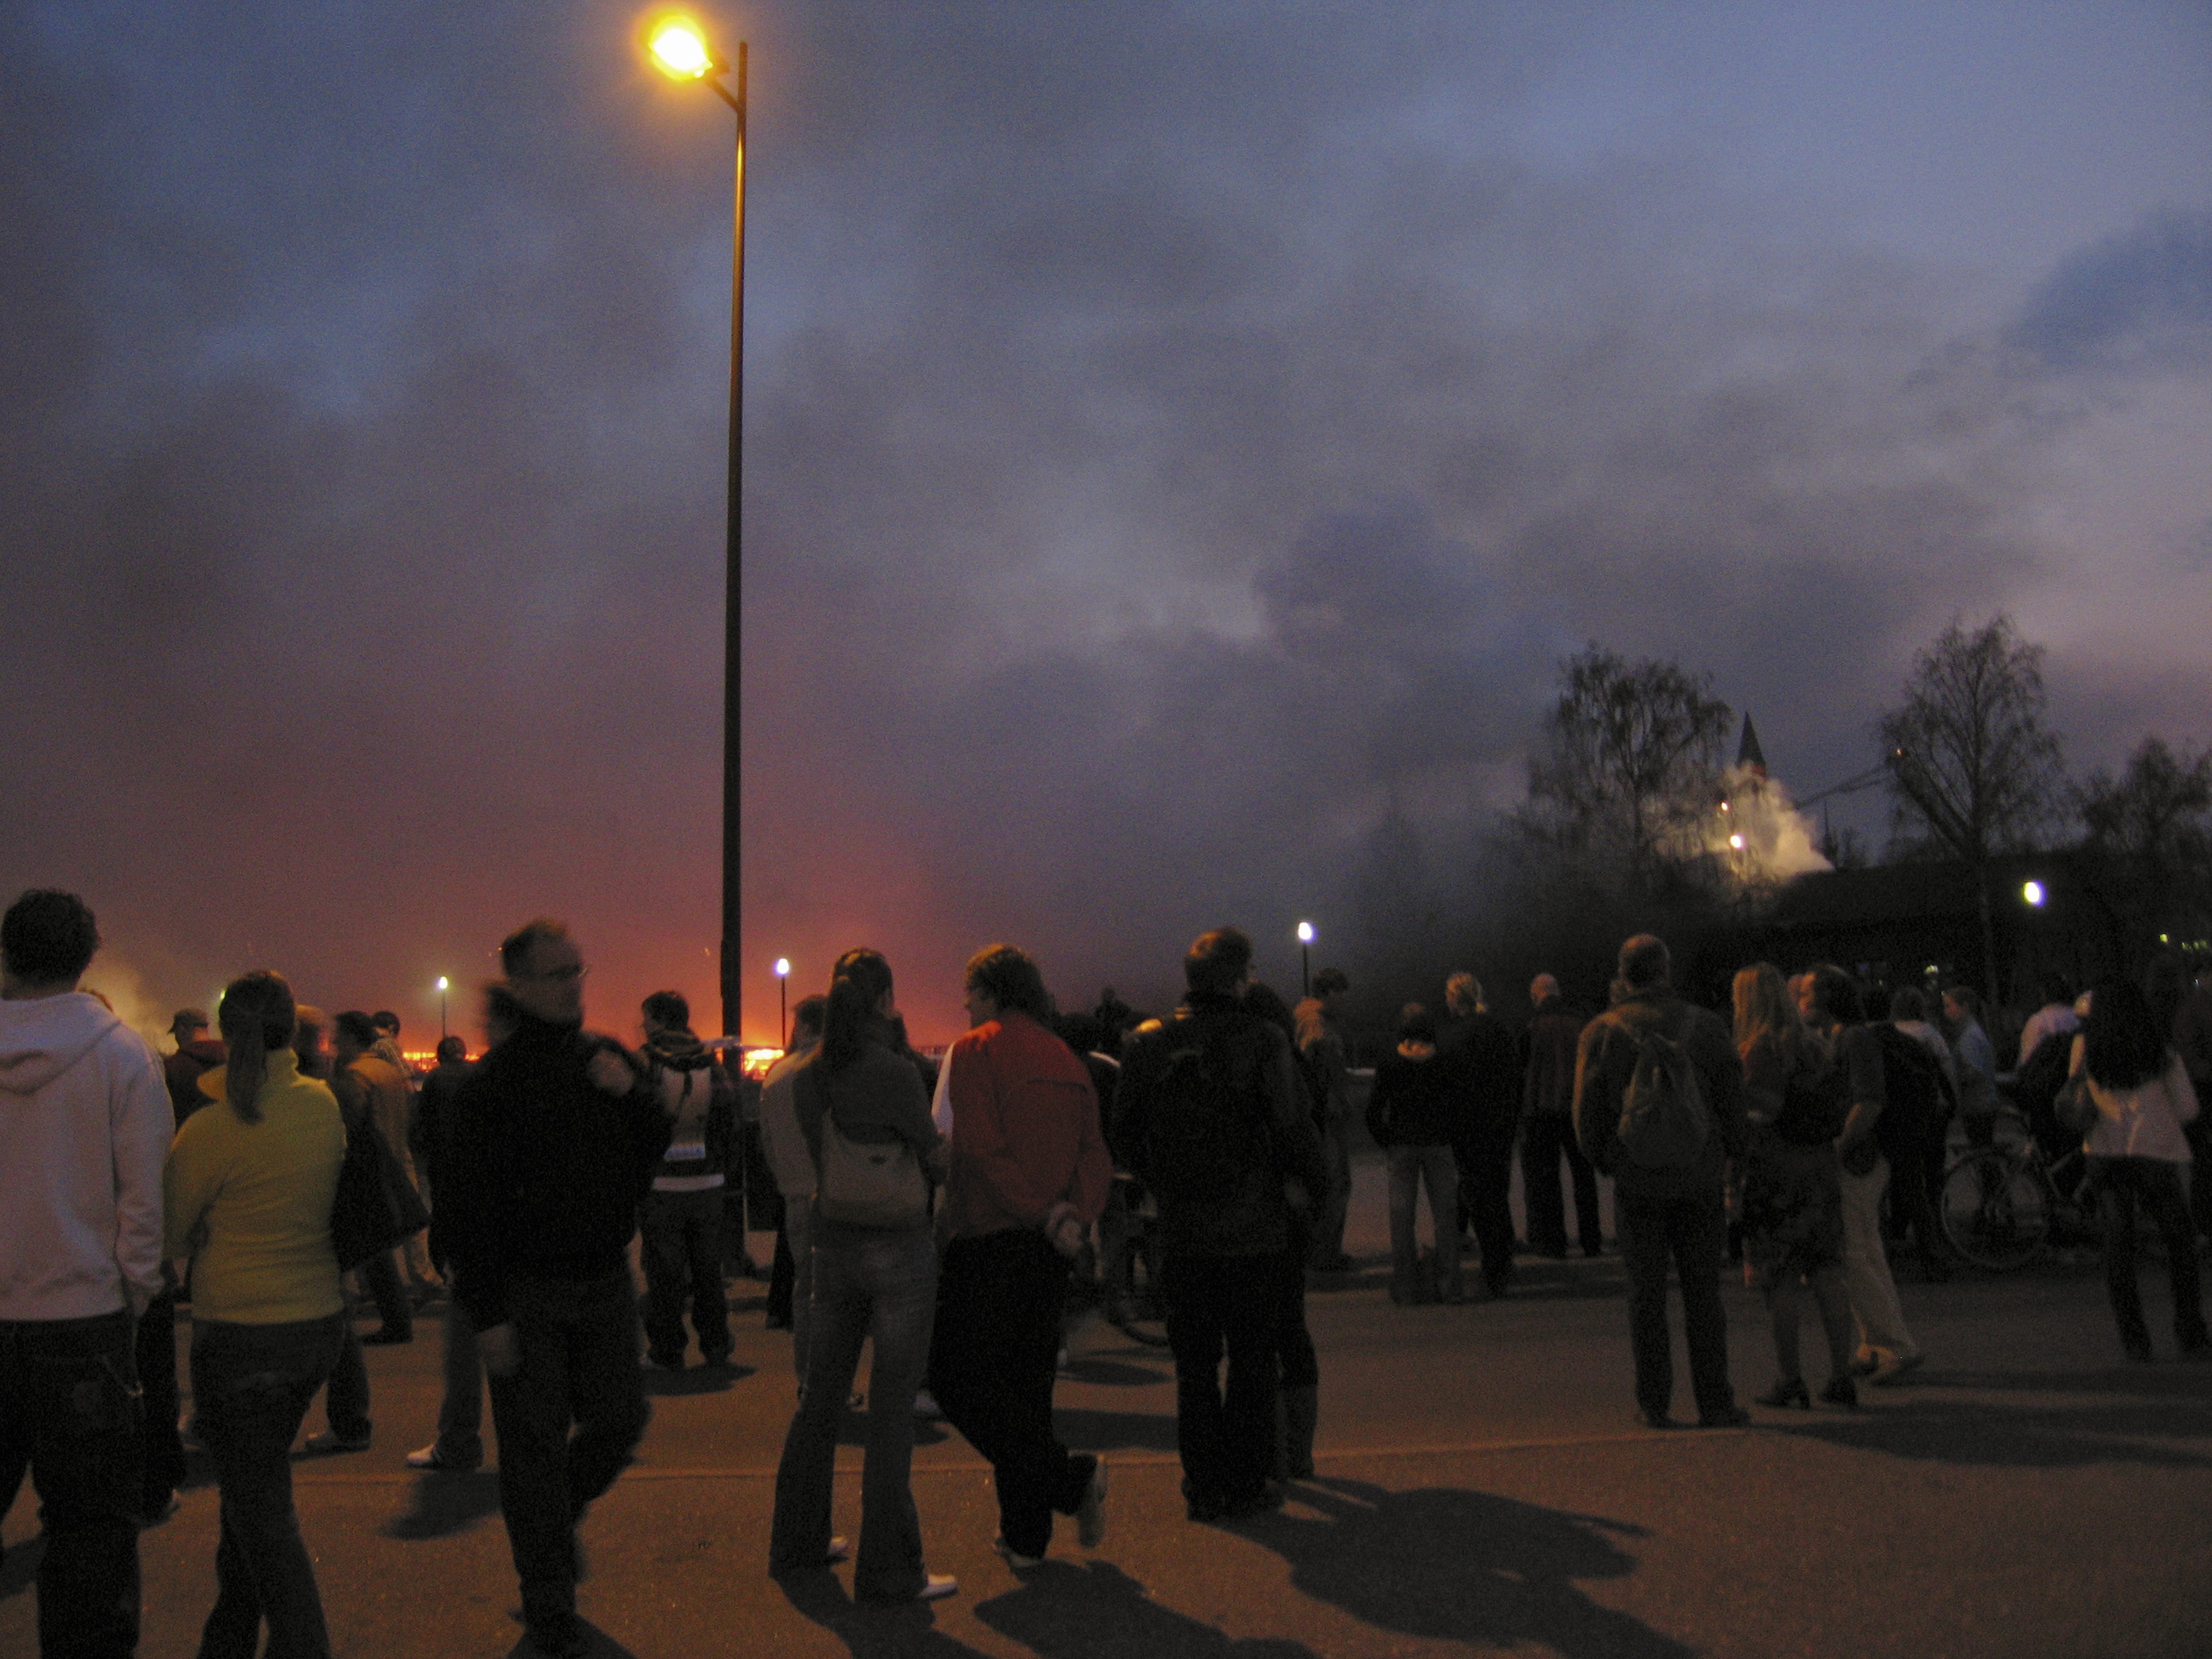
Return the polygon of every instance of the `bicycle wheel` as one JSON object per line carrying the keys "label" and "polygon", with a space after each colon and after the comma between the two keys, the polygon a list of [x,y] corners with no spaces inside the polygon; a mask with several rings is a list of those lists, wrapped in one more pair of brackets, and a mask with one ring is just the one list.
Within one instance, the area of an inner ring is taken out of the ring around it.
{"label": "bicycle wheel", "polygon": [[2051,1216],[2048,1193],[2028,1170],[2002,1152],[1992,1149],[1974,1152],[1961,1158],[1947,1174],[1942,1186],[1940,1222],[1946,1237],[1965,1261],[1989,1270],[2007,1271],[2022,1267],[2039,1251],[2050,1231]]}

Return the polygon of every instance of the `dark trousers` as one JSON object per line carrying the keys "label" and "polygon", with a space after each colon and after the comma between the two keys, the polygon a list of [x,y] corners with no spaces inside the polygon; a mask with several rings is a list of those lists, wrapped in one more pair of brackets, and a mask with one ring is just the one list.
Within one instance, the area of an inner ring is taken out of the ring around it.
{"label": "dark trousers", "polygon": [[[1187,1499],[1199,1514],[1234,1510],[1261,1498],[1273,1467],[1281,1274],[1288,1270],[1279,1255],[1249,1256],[1168,1255],[1161,1267],[1167,1330],[1176,1372],[1179,1449]],[[1225,1354],[1225,1386],[1220,1373]]]}
{"label": "dark trousers", "polygon": [[384,1329],[394,1332],[412,1332],[413,1301],[401,1278],[392,1251],[386,1250],[375,1253],[356,1270],[362,1285],[376,1306]]}
{"label": "dark trousers", "polygon": [[1307,1253],[1313,1266],[1326,1270],[1334,1270],[1344,1256],[1344,1239],[1352,1188],[1350,1158],[1350,1121],[1346,1116],[1324,1118],[1318,1126],[1328,1183],[1327,1191],[1319,1196],[1319,1212]]}
{"label": "dark trousers", "polygon": [[311,1559],[301,1536],[293,1500],[289,1449],[310,1403],[337,1361],[345,1315],[315,1320],[260,1325],[195,1321],[191,1363],[198,1429],[216,1464],[220,1495],[221,1532],[216,1558],[217,1599],[203,1630],[200,1659],[254,1659],[265,1622],[268,1659],[327,1659],[331,1650]]}
{"label": "dark trousers", "polygon": [[1083,1500],[1097,1465],[1095,1456],[1071,1454],[1053,1433],[1052,1400],[1069,1266],[1039,1231],[1019,1229],[950,1241],[940,1264],[927,1385],[946,1418],[993,1466],[1003,1537],[1014,1553],[1043,1556],[1051,1540],[1054,1512],[1073,1515]]}
{"label": "dark trousers", "polygon": [[649,1418],[638,1359],[638,1318],[631,1278],[626,1269],[593,1280],[568,1282],[515,1276],[508,1284],[508,1310],[521,1359],[513,1376],[490,1378],[490,1393],[498,1443],[501,1510],[520,1586],[526,1626],[557,1633],[574,1618],[576,1572],[574,1528],[589,1503],[605,1492],[629,1462]]}
{"label": "dark trousers", "polygon": [[1598,1256],[1602,1248],[1600,1198],[1595,1170],[1579,1150],[1569,1115],[1537,1111],[1526,1117],[1522,1130],[1521,1157],[1528,1243],[1536,1252],[1555,1257],[1565,1256],[1567,1248],[1565,1211],[1559,1166],[1563,1155],[1567,1164],[1574,1197],[1578,1242],[1585,1256]]}
{"label": "dark trousers", "polygon": [[2166,1247],[2173,1304],[2173,1328],[2178,1346],[2185,1352],[2203,1347],[2207,1340],[2193,1231],[2179,1164],[2144,1158],[2097,1158],[2090,1160],[2103,1225],[2107,1291],[2123,1343],[2132,1352],[2148,1352],[2151,1346],[2136,1276],[2136,1210],[2139,1202],[2159,1231]]}
{"label": "dark trousers", "polygon": [[[1288,1256],[1282,1259],[1282,1270],[1278,1279],[1277,1335],[1280,1387],[1285,1389],[1316,1387],[1319,1381],[1317,1354],[1307,1322],[1305,1261],[1310,1252],[1310,1245],[1300,1238]],[[1294,1239],[1301,1230],[1294,1229]]]}
{"label": "dark trousers", "polygon": [[481,1465],[483,1456],[482,1426],[485,1378],[474,1320],[457,1300],[449,1300],[445,1312],[441,1364],[443,1385],[434,1449],[441,1462],[456,1468],[474,1469]]}
{"label": "dark trousers", "polygon": [[1933,1195],[1941,1189],[1940,1150],[1933,1161],[1936,1166],[1931,1175],[1931,1150],[1941,1148],[1939,1135],[1948,1133],[1948,1117],[1939,1128],[1917,1127],[1909,1139],[1900,1139],[1889,1160],[1892,1172],[1889,1191],[1891,1235],[1899,1240],[1910,1232],[1921,1267],[1931,1278],[1948,1273],[1948,1260],[1938,1236]]}
{"label": "dark trousers", "polygon": [[793,1322],[797,1263],[790,1241],[790,1229],[787,1217],[779,1219],[764,1311],[765,1320],[769,1327],[790,1327]]}
{"label": "dark trousers", "polygon": [[644,1322],[649,1352],[657,1361],[679,1365],[687,1346],[684,1319],[687,1304],[702,1358],[711,1364],[727,1358],[732,1345],[723,1278],[722,1227],[725,1190],[720,1188],[695,1192],[648,1192],[641,1207],[641,1255],[647,1283]]}
{"label": "dark trousers", "polygon": [[185,1459],[179,1428],[180,1402],[175,1340],[175,1292],[171,1290],[155,1298],[137,1320],[135,1344],[136,1369],[143,1392],[143,1447],[142,1509],[149,1518],[161,1514],[185,1475]]}
{"label": "dark trousers", "polygon": [[1510,1197],[1513,1142],[1509,1139],[1462,1142],[1454,1148],[1460,1171],[1460,1210],[1463,1226],[1471,1227],[1479,1248],[1482,1277],[1493,1292],[1502,1291],[1511,1278],[1514,1237]]}
{"label": "dark trousers", "polygon": [[0,1471],[18,1472],[27,1464],[40,1502],[46,1547],[38,1571],[37,1621],[42,1655],[121,1659],[136,1652],[141,1620],[137,1520],[142,1498],[141,1407],[134,1373],[132,1322],[121,1310],[107,1316],[60,1321],[0,1322]]}
{"label": "dark trousers", "polygon": [[1674,1378],[1667,1311],[1667,1287],[1670,1261],[1680,1287],[1686,1340],[1696,1402],[1701,1417],[1725,1413],[1735,1403],[1728,1372],[1725,1315],[1717,1284],[1726,1229],[1721,1192],[1686,1199],[1654,1199],[1626,1195],[1615,1188],[1616,1224],[1626,1270],[1637,1403],[1645,1412],[1666,1413],[1671,1403]]}
{"label": "dark trousers", "polygon": [[328,1428],[343,1440],[366,1442],[373,1437],[370,1386],[362,1344],[355,1322],[358,1314],[357,1299],[350,1291],[343,1291],[348,1301],[343,1317],[340,1350],[330,1370],[325,1405]]}

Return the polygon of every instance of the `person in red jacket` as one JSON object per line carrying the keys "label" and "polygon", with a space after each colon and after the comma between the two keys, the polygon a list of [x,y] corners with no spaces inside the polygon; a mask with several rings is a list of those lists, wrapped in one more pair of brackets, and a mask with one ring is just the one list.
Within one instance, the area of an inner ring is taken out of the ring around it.
{"label": "person in red jacket", "polygon": [[996,944],[966,964],[966,1007],[975,1027],[948,1052],[951,1156],[945,1203],[949,1241],[942,1258],[928,1385],[945,1416],[993,1464],[1002,1529],[994,1547],[1018,1570],[1038,1565],[1050,1542],[1054,1512],[1076,1516],[1084,1547],[1103,1541],[1107,1472],[1101,1458],[1067,1451],[1052,1431],[1052,1395],[1070,1263],[1103,1206],[1113,1176],[1093,1087],[1085,1064],[1048,1026],[1053,1010],[1036,963],[1017,947]]}

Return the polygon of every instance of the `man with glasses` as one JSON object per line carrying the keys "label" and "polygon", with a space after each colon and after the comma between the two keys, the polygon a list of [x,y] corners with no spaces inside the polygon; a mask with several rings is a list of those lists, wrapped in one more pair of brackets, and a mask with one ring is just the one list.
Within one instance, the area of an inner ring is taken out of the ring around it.
{"label": "man with glasses", "polygon": [[453,1266],[455,1297],[477,1328],[498,1434],[501,1508],[521,1588],[524,1624],[533,1644],[550,1656],[581,1654],[589,1644],[575,1613],[576,1522],[629,1461],[648,1419],[638,1360],[639,1322],[627,1255],[639,1206],[671,1141],[671,1123],[639,1064],[613,1039],[583,1030],[582,956],[563,923],[543,918],[526,924],[501,944],[501,957],[517,1011],[517,1027],[459,1087],[455,1103],[450,1187],[440,1234]]}

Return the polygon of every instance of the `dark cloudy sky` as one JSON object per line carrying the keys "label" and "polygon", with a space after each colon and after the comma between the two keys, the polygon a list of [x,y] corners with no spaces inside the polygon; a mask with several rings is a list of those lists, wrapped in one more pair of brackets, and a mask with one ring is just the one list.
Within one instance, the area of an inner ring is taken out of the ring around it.
{"label": "dark cloudy sky", "polygon": [[[1516,800],[1555,660],[1585,641],[1677,658],[1757,718],[1774,769],[1804,793],[1871,764],[1870,720],[1950,616],[2007,610],[2047,650],[2054,711],[2075,767],[2112,763],[2148,731],[2197,746],[2212,730],[2212,10],[2197,2],[2063,4],[760,4],[702,14],[752,47],[745,622],[748,1026],[773,1027],[775,955],[810,989],[848,944],[886,949],[921,1036],[951,1034],[963,956],[999,936],[1031,945],[1064,1000],[1164,991],[1188,937],[1224,918],[1253,929],[1279,981],[1301,915],[1347,952],[1375,928],[1355,874],[1395,848],[1447,883],[1486,813]],[[100,910],[117,986],[164,1010],[251,963],[283,967],[315,1001],[394,1006],[422,1031],[440,972],[473,986],[501,933],[538,909],[569,915],[592,963],[595,1018],[623,1026],[643,990],[681,984],[714,1027],[729,117],[642,67],[627,5],[20,0],[0,9],[0,885],[74,885]]]}

